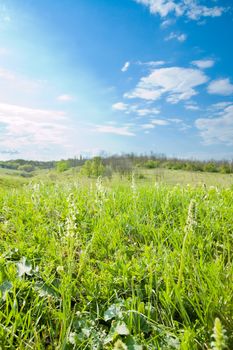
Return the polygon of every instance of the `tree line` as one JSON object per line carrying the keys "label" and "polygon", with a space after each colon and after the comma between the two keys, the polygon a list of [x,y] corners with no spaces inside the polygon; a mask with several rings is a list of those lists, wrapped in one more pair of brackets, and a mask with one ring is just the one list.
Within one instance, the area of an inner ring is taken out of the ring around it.
{"label": "tree line", "polygon": [[19,160],[0,161],[0,167],[4,168],[17,170],[29,173],[41,169],[55,169],[59,172],[63,172],[72,168],[76,168],[80,169],[81,173],[88,176],[97,176],[104,175],[109,176],[113,173],[118,173],[125,175],[130,173],[137,168],[147,169],[164,168],[176,170],[182,170],[204,172],[212,172],[228,174],[233,173],[233,160],[203,160],[205,161],[190,159],[169,158],[162,154],[156,154],[152,152],[149,154],[137,154],[133,153],[123,154],[107,155],[95,157],[89,159],[81,156],[58,161],[40,161],[17,159]]}

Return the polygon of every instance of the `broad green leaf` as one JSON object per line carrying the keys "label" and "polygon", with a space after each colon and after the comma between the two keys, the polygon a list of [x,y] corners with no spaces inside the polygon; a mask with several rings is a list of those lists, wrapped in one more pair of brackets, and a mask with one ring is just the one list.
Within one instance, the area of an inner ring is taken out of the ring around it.
{"label": "broad green leaf", "polygon": [[127,345],[127,349],[130,350],[141,350],[144,348],[140,345],[138,345],[134,338],[131,336],[127,336],[125,340],[124,339],[124,343]]}
{"label": "broad green leaf", "polygon": [[46,284],[38,283],[37,282],[35,288],[38,292],[39,296],[44,297],[51,297],[58,298],[60,297],[58,293],[53,289],[53,287]]}
{"label": "broad green leaf", "polygon": [[104,320],[107,321],[111,320],[111,319],[119,317],[121,314],[121,310],[120,306],[116,304],[113,304],[105,311],[104,316]]}

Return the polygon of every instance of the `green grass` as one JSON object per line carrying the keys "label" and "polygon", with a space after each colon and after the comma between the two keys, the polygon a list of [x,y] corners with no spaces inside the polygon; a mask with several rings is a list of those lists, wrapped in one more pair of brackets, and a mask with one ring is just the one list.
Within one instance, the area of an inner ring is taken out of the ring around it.
{"label": "green grass", "polygon": [[133,181],[115,178],[102,182],[91,179],[81,179],[77,175],[67,173],[58,178],[43,174],[44,183],[33,183],[10,189],[6,187],[1,189],[0,204],[0,348],[9,349],[151,349],[224,349],[224,343],[229,349],[233,349],[233,286],[232,282],[233,268],[232,258],[233,248],[233,202],[232,189],[218,187],[168,186],[147,174],[146,179]]}
{"label": "green grass", "polygon": [[233,174],[222,174],[218,173],[198,172],[177,170],[172,170],[166,169],[159,168],[155,169],[147,170],[144,169],[139,171],[145,176],[145,181],[149,182],[157,181],[155,182],[166,184],[170,186],[179,185],[186,185],[197,186],[204,185],[208,186],[229,187],[233,185]]}

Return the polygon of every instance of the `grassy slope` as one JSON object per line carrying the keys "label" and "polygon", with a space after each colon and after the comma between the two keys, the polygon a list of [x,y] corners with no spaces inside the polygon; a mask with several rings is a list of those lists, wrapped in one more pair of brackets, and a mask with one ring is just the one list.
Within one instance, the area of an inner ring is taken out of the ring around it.
{"label": "grassy slope", "polygon": [[232,255],[233,207],[232,190],[228,189],[180,187],[154,186],[154,180],[140,181],[136,187],[127,181],[106,182],[105,187],[92,181],[70,181],[56,182],[52,184],[31,185],[14,190],[3,189],[0,198],[0,244],[1,260],[0,343],[3,349],[96,349],[98,345],[110,350],[119,337],[126,343],[144,345],[146,349],[206,349],[210,345],[214,319],[219,316],[227,332],[229,349],[233,347],[232,331],[233,317],[233,289],[231,278],[233,272]]}
{"label": "grassy slope", "polygon": [[199,186],[204,184],[210,186],[229,187],[233,185],[233,174],[207,173],[209,172],[195,172],[178,170],[158,169],[148,170],[143,172],[148,180],[156,180],[154,181],[165,183],[169,185],[177,185],[175,184],[185,185],[189,184],[193,186]]}

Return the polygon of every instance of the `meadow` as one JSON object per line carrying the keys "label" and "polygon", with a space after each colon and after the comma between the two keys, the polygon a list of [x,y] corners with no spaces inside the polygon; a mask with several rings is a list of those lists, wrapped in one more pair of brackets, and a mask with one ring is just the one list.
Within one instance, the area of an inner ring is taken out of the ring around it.
{"label": "meadow", "polygon": [[0,181],[0,349],[68,349],[127,349],[131,350],[154,349],[162,350],[173,349],[191,350],[206,349],[233,349],[233,219],[233,191],[231,174],[200,174],[178,171],[154,169],[138,176],[88,179],[73,171],[60,174],[49,171],[41,172],[31,179],[20,179],[16,173],[1,174]]}

